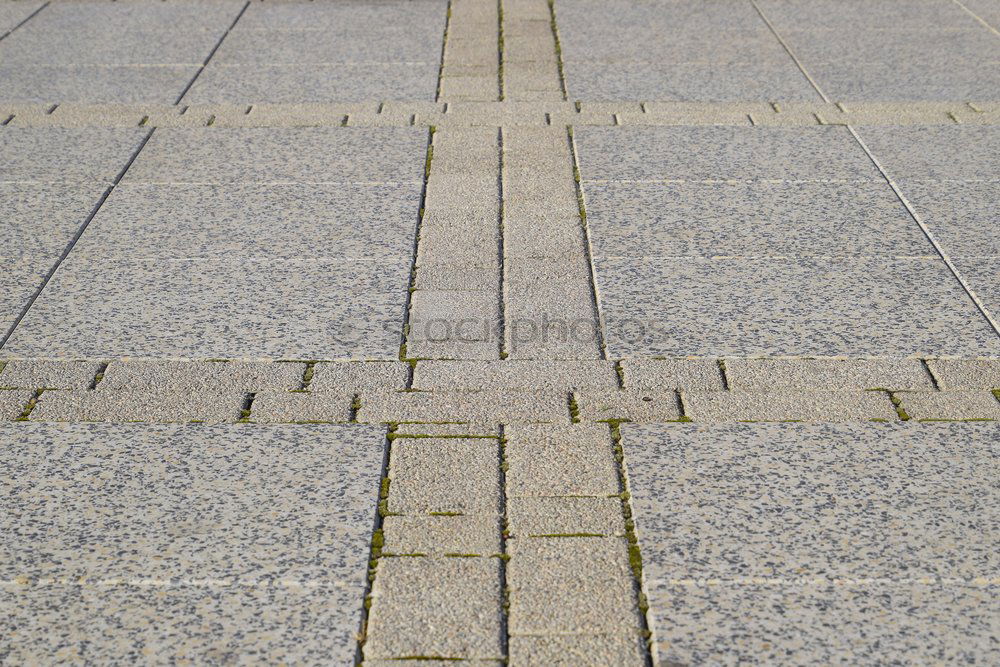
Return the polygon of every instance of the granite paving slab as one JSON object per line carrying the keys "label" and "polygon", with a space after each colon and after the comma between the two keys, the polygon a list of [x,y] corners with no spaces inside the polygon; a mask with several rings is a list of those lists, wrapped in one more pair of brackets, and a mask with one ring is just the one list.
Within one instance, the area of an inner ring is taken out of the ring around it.
{"label": "granite paving slab", "polygon": [[97,205],[108,186],[99,182],[73,184],[55,183],[34,183],[0,182],[0,208],[3,212],[0,222],[0,255],[4,261],[33,258],[47,258],[54,262],[59,256]]}
{"label": "granite paving slab", "polygon": [[953,260],[960,274],[988,311],[995,322],[1000,323],[1000,282],[996,279],[1000,272],[1000,256],[986,257],[960,258]]}
{"label": "granite paving slab", "polygon": [[834,31],[842,33],[853,30],[870,29],[898,32],[909,32],[939,29],[974,29],[981,26],[956,3],[946,0],[884,0],[874,3],[863,0],[813,0],[809,2],[800,2],[785,0],[754,0],[772,24],[782,34],[789,31],[807,29],[811,31]]}
{"label": "granite paving slab", "polygon": [[167,3],[147,1],[134,2],[103,2],[99,1],[57,2],[51,3],[31,21],[31,29],[52,31],[61,30],[86,32],[92,30],[112,30],[124,33],[145,30],[187,32],[198,31],[216,31],[219,37],[238,15],[244,3],[242,0],[180,0]]}
{"label": "granite paving slab", "polygon": [[149,130],[118,128],[26,128],[0,127],[0,155],[4,156],[0,164],[0,182],[42,182],[75,183],[90,181],[111,182],[126,165]]}
{"label": "granite paving slab", "polygon": [[822,63],[811,66],[809,72],[830,99],[859,102],[945,101],[959,99],[986,99],[995,97],[1000,80],[995,63],[983,63],[976,61],[959,67],[949,64],[920,64],[904,62],[895,63],[890,67],[880,63],[841,64],[837,63]]}
{"label": "granite paving slab", "polygon": [[0,36],[13,29],[30,16],[42,6],[43,2],[19,2],[17,3],[5,3],[0,6]]}
{"label": "granite paving slab", "polygon": [[199,66],[189,65],[0,65],[0,80],[5,82],[4,101],[19,103],[63,103],[67,102],[135,104],[139,103],[160,104],[173,104],[199,70]]}
{"label": "granite paving slab", "polygon": [[950,65],[956,69],[981,63],[1000,61],[1000,41],[989,31],[977,24],[965,30],[927,28],[918,32],[880,29],[853,29],[838,31],[782,31],[781,36],[807,69],[818,63],[884,64],[888,69],[904,63],[915,65]]}
{"label": "granite paving slab", "polygon": [[950,257],[1000,256],[1000,230],[996,223],[995,207],[1000,198],[1000,181],[959,182],[955,181],[902,181],[899,186],[909,204]]}
{"label": "granite paving slab", "polygon": [[297,3],[251,4],[233,32],[252,30],[310,30],[322,32],[351,31],[362,35],[372,25],[384,25],[407,26],[418,32],[425,32],[436,28],[443,32],[448,4],[446,0],[384,0],[374,3],[363,0],[342,0],[335,3]]}
{"label": "granite paving slab", "polygon": [[40,257],[31,259],[13,260],[4,260],[3,271],[0,275],[0,330],[5,335],[14,324],[33,295],[42,284],[51,267],[54,260]]}
{"label": "granite paving slab", "polygon": [[1000,567],[994,544],[1000,517],[995,508],[1000,489],[990,471],[995,469],[1000,425],[981,424],[743,425],[724,427],[665,427],[623,425],[622,435],[659,659],[676,661],[773,659],[800,661],[874,658],[889,650],[899,657],[984,660],[993,652],[990,618],[997,612],[995,583]]}
{"label": "granite paving slab", "polygon": [[860,128],[859,135],[893,180],[996,180],[1000,164],[1000,128],[974,125],[955,125],[951,126],[881,126]]}
{"label": "granite paving slab", "polygon": [[221,31],[151,31],[147,29],[124,32],[118,29],[104,27],[87,30],[53,30],[28,24],[0,42],[0,62],[7,66],[26,65],[157,65],[176,64],[201,65],[221,38]]}
{"label": "granite paving slab", "polygon": [[234,31],[222,44],[212,60],[212,65],[253,64],[325,64],[348,63],[440,63],[442,29],[435,25],[433,33],[417,32],[414,27],[395,24],[383,25],[374,24],[363,30],[345,30],[341,28],[331,32],[312,30],[248,30]]}

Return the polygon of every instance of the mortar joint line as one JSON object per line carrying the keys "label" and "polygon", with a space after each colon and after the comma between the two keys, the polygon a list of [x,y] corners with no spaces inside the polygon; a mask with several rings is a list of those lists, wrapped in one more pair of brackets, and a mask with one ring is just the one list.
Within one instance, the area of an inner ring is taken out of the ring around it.
{"label": "mortar joint line", "polygon": [[940,391],[940,385],[938,380],[934,373],[929,364],[928,359],[924,358],[921,358],[920,361],[923,368],[927,374],[931,381],[935,391]]}
{"label": "mortar joint line", "polygon": [[498,353],[501,360],[506,359],[509,355],[506,338],[507,334],[506,319],[507,297],[507,286],[505,278],[506,263],[505,256],[506,230],[505,231],[504,178],[505,163],[504,154],[504,128],[500,126],[497,133],[498,161],[498,225],[499,231],[498,246],[499,278],[498,293],[499,297],[498,320]]}
{"label": "mortar joint line", "polygon": [[307,361],[300,381],[299,391],[310,391],[310,386],[314,376],[317,363],[316,361]]}
{"label": "mortar joint line", "polygon": [[[446,51],[452,13],[452,4],[453,0],[448,0],[446,11],[445,23],[442,40],[440,63],[439,68],[437,84],[435,95],[435,102],[440,102],[443,75],[445,66]],[[447,103],[445,110],[447,113]]]}
{"label": "mortar joint line", "polygon": [[47,1],[32,12],[25,18],[0,36],[0,40],[2,40],[24,25],[36,16],[43,10],[50,5],[50,1]]}
{"label": "mortar joint line", "polygon": [[503,0],[497,0],[498,22],[498,97],[499,101],[504,101],[505,97],[504,74],[504,23]]}
{"label": "mortar joint line", "polygon": [[236,421],[244,423],[249,422],[251,417],[253,404],[256,398],[256,392],[250,392],[245,395],[241,408],[239,419]]}
{"label": "mortar joint line", "polygon": [[250,0],[247,0],[235,18],[219,39],[197,71],[182,91],[174,103],[179,104],[200,76],[224,41],[251,4]]}
{"label": "mortar joint line", "polygon": [[[794,62],[803,75],[820,96],[824,102],[831,103],[831,101],[810,74],[791,48],[781,36],[777,30],[758,5],[756,0],[750,0],[752,6],[761,18],[789,56]],[[775,105],[775,110],[777,113],[777,108]]]}
{"label": "mortar joint line", "polygon": [[585,257],[589,271],[588,279],[590,284],[592,299],[592,309],[597,321],[595,331],[600,355],[599,359],[607,360],[608,356],[604,328],[604,323],[598,291],[593,255],[585,204],[584,192],[582,186],[582,177],[579,162],[579,158],[572,125],[567,125],[567,138],[570,149],[571,164],[574,178],[583,238]]}
{"label": "mortar joint line", "polygon": [[938,242],[929,228],[922,220],[896,183],[857,132],[852,125],[845,126],[894,192],[899,200],[922,231],[958,282],[997,335],[1000,338],[1000,323],[997,322],[972,288],[962,276],[953,262],[944,249]]}
{"label": "mortar joint line", "polygon": [[142,139],[122,169],[116,175],[112,182],[105,190],[87,217],[70,240],[33,294],[29,299],[0,342],[0,350],[4,347],[57,271],[73,249],[107,199],[125,175],[147,143],[155,130],[155,128],[151,128]]}
{"label": "mortar joint line", "polygon": [[[411,268],[405,306],[403,316],[401,341],[398,360],[412,363],[408,355],[407,348],[413,303],[412,295],[416,288],[418,253],[423,220],[425,216],[425,212],[428,183],[432,167],[436,127],[432,125],[428,129],[428,141],[425,160],[425,168],[413,244]],[[412,379],[412,368],[409,375]],[[408,385],[408,389],[412,386]]]}
{"label": "mortar joint line", "polygon": [[722,382],[723,390],[728,391],[730,390],[730,385],[726,366],[725,359],[721,357],[717,359],[717,366],[719,371],[721,382]]}
{"label": "mortar joint line", "polygon": [[[553,36],[556,59],[557,69],[563,100],[568,100],[568,91],[566,81],[561,43],[558,28],[554,0],[547,0],[550,16],[550,25]],[[547,124],[552,124],[548,121]]]}
{"label": "mortar joint line", "polygon": [[89,390],[95,390],[99,384],[103,381],[107,370],[110,365],[111,361],[107,361],[99,364],[99,365],[88,387]]}
{"label": "mortar joint line", "polygon": [[500,531],[499,585],[501,596],[500,623],[500,651],[509,665],[509,612],[510,602],[509,589],[507,581],[507,563],[509,556],[507,543],[510,533],[507,505],[507,472],[509,467],[506,454],[506,434],[504,425],[499,423],[498,431],[499,483],[500,490],[499,499]]}
{"label": "mortar joint line", "polygon": [[953,0],[953,2],[970,15],[995,34],[1000,36],[1000,30],[999,30],[977,14],[967,7],[964,3],[959,0]]}

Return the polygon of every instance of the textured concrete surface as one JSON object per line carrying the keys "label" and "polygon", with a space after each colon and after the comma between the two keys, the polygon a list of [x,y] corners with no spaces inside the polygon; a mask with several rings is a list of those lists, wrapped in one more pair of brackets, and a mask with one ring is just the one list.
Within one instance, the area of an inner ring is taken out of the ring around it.
{"label": "textured concrete surface", "polygon": [[[708,662],[995,662],[996,540],[990,500],[1000,406],[1000,242],[996,221],[1000,143],[1000,7],[995,0],[208,0],[0,0],[0,451],[13,499],[47,515],[40,523],[16,508],[3,516],[21,526],[0,562],[54,571],[46,580],[11,571],[0,587],[15,633],[0,639],[0,662],[333,662],[339,664],[681,664]],[[228,566],[249,581],[230,584]]]}

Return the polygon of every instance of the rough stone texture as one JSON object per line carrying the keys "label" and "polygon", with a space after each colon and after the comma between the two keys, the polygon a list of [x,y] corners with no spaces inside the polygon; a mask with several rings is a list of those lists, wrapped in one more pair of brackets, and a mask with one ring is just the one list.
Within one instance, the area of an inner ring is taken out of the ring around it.
{"label": "rough stone texture", "polygon": [[512,497],[507,499],[508,526],[512,538],[526,538],[543,536],[585,534],[603,536],[624,536],[625,530],[621,499],[617,497]]}
{"label": "rough stone texture", "polygon": [[496,362],[430,361],[420,362],[414,374],[413,388],[422,390],[489,389],[568,390],[576,388],[585,389],[608,389],[617,387],[617,377],[612,363],[603,361],[522,361],[509,360]]}
{"label": "rough stone texture", "polygon": [[311,391],[307,392],[275,390],[265,390],[256,392],[249,419],[257,423],[280,422],[346,422],[351,419],[352,413],[353,394],[335,391]]}
{"label": "rough stone texture", "polygon": [[0,389],[0,420],[12,420],[20,417],[28,403],[33,396],[35,392],[27,390],[7,389]]}
{"label": "rough stone texture", "polygon": [[894,390],[933,390],[933,380],[918,359],[890,360],[802,359],[726,359],[725,364],[729,387],[734,390],[762,391],[792,389],[801,390],[834,390],[883,388]]}
{"label": "rough stone texture", "polygon": [[0,181],[23,182],[77,182],[92,181],[111,182],[126,164],[149,130],[134,128],[127,129],[119,128],[23,128],[5,127],[0,133],[0,151],[5,156],[0,168]]}
{"label": "rough stone texture", "polygon": [[941,388],[947,390],[974,389],[1000,389],[1000,359],[963,360],[955,359],[928,360],[929,366]]}
{"label": "rough stone texture", "polygon": [[188,422],[193,421],[216,422],[229,422],[239,420],[245,397],[244,393],[203,391],[179,393],[172,391],[105,391],[70,390],[44,392],[31,414],[32,421],[83,422]]}
{"label": "rough stone texture", "polygon": [[482,423],[543,422],[567,423],[569,419],[566,395],[559,393],[548,392],[540,393],[484,391],[464,393],[463,392],[428,392],[366,393],[358,417],[358,421],[367,422],[404,421],[425,422],[450,421]]}
{"label": "rough stone texture", "polygon": [[879,391],[779,391],[753,392],[740,391],[724,392],[686,392],[682,394],[687,416],[695,422],[772,421],[867,421],[873,419],[896,420],[898,417],[886,393]]}
{"label": "rough stone texture", "polygon": [[27,359],[13,359],[5,362],[0,359],[0,387],[8,388],[51,389],[86,389],[90,387],[102,365],[99,361],[62,361]]}
{"label": "rough stone texture", "polygon": [[408,373],[408,364],[400,362],[357,362],[355,363],[319,363],[314,366],[314,373],[309,388],[315,391],[374,390],[405,389]]}
{"label": "rough stone texture", "polygon": [[637,666],[645,664],[645,642],[637,635],[619,634],[617,635],[576,635],[514,636],[509,639],[510,664],[545,665],[575,667],[596,667],[608,665]]}
{"label": "rough stone texture", "polygon": [[579,410],[579,418],[585,422],[611,420],[625,420],[643,422],[675,421],[681,418],[680,406],[678,396],[675,392],[663,393],[657,390],[651,391],[624,390],[598,393],[586,392],[575,395]]}
{"label": "rough stone texture", "polygon": [[364,658],[393,658],[417,656],[451,658],[500,658],[500,615],[501,593],[499,583],[500,560],[493,558],[445,558],[397,557],[380,559],[372,591],[372,603],[368,623],[368,639],[364,647]]}
{"label": "rough stone texture", "polygon": [[452,554],[488,556],[501,553],[499,520],[495,517],[483,516],[397,516],[386,516],[382,525],[384,540],[383,555],[406,554],[421,554],[429,556],[441,556]]}
{"label": "rough stone texture", "polygon": [[264,390],[298,390],[305,368],[305,363],[245,362],[238,361],[216,362],[184,362],[153,360],[118,360],[110,362],[99,385],[99,390],[128,391],[233,392],[254,392]]}
{"label": "rough stone texture", "polygon": [[425,436],[458,437],[473,435],[478,436],[499,437],[499,430],[498,425],[489,425],[469,423],[432,423],[404,422],[398,424],[394,433],[398,436],[404,437],[409,436]]}
{"label": "rough stone texture", "polygon": [[530,538],[510,541],[508,545],[507,583],[510,590],[509,632],[513,636],[520,635],[625,633],[637,631],[640,627],[633,577],[627,558],[627,544],[623,538],[567,537],[563,538]]}
{"label": "rough stone texture", "polygon": [[635,358],[622,360],[624,388],[631,390],[650,391],[685,390],[720,390],[724,389],[720,368],[716,360],[706,359],[671,359],[655,360]]}
{"label": "rough stone texture", "polygon": [[473,439],[406,438],[394,440],[389,465],[390,490],[387,509],[392,513],[423,514],[434,512],[452,512],[494,515],[499,511],[500,494],[499,481],[499,446],[497,440],[484,438]]}
{"label": "rough stone texture", "polygon": [[507,492],[510,496],[610,496],[620,493],[617,469],[609,429],[602,425],[534,426],[515,424],[506,428]]}
{"label": "rough stone texture", "polygon": [[902,407],[911,419],[922,420],[979,420],[983,419],[1000,420],[1000,400],[989,390],[972,391],[912,392],[900,392],[896,394],[902,403]]}

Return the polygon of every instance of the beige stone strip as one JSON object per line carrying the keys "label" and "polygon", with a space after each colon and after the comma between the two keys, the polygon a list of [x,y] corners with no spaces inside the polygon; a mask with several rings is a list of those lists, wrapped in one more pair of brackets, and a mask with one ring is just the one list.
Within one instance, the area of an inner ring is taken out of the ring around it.
{"label": "beige stone strip", "polygon": [[438,99],[445,101],[494,101],[501,98],[499,29],[499,10],[497,0],[452,0],[450,4],[447,35],[444,48]]}
{"label": "beige stone strip", "polygon": [[559,101],[565,99],[550,6],[547,0],[503,0],[503,57],[504,99],[516,101],[525,100],[550,100]]}

